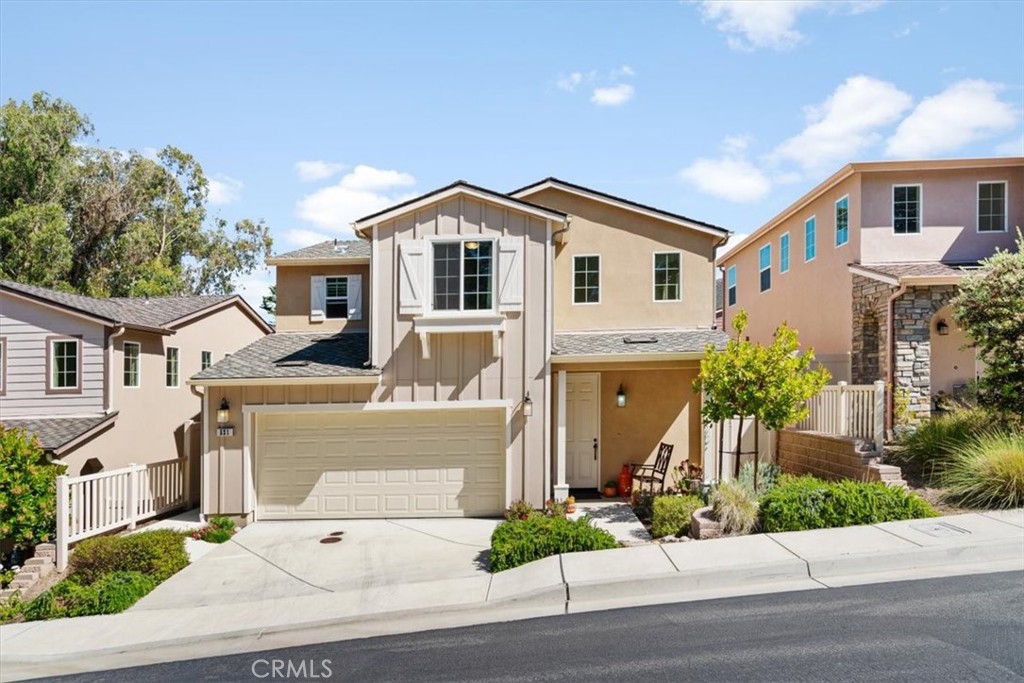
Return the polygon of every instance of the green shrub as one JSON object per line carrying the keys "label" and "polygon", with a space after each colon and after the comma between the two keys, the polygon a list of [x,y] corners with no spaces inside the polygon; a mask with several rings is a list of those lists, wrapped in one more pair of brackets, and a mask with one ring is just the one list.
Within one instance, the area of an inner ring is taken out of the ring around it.
{"label": "green shrub", "polygon": [[538,513],[531,504],[524,500],[518,499],[511,503],[505,513],[505,519],[509,521],[516,520],[524,520],[536,515]]}
{"label": "green shrub", "polygon": [[955,449],[969,442],[991,424],[993,419],[990,413],[980,409],[968,409],[954,411],[934,418],[923,423],[912,433],[903,438],[900,442],[899,458],[919,466],[925,475],[931,476],[944,464]]}
{"label": "green shrub", "polygon": [[937,514],[926,501],[904,490],[876,482],[843,481],[835,483],[826,482],[810,476],[799,477],[783,476],[773,490],[760,500],[760,517],[763,532],[776,532],[839,527],[937,516]]}
{"label": "green shrub", "polygon": [[671,535],[684,535],[688,533],[690,526],[692,513],[704,505],[700,497],[688,495],[684,496],[663,495],[653,498],[651,533],[655,538]]}
{"label": "green shrub", "polygon": [[138,572],[128,572],[118,571],[103,575],[90,585],[83,584],[74,576],[69,577],[38,596],[25,607],[24,613],[27,620],[39,620],[116,613],[124,611],[152,590],[158,583],[152,579]]}
{"label": "green shrub", "polygon": [[653,515],[653,503],[656,496],[651,492],[634,489],[631,496],[632,502],[633,512],[641,522],[651,522]]}
{"label": "green shrub", "polygon": [[150,577],[138,572],[125,572],[121,571],[104,575],[91,586],[97,593],[97,600],[98,614],[110,614],[124,611],[155,588],[158,582]]}
{"label": "green shrub", "polygon": [[235,532],[235,524],[233,520],[227,517],[213,517],[207,525],[193,533],[192,536],[195,540],[200,540],[211,543],[224,543],[231,539]]}
{"label": "green shrub", "polygon": [[754,494],[755,499],[760,497],[772,490],[775,486],[781,471],[778,465],[772,462],[764,461],[759,461],[758,466],[758,480],[757,491],[754,490],[754,466],[752,461],[748,461],[742,465],[740,472],[739,479],[740,484],[750,492]]}
{"label": "green shrub", "polygon": [[712,514],[721,523],[723,533],[727,535],[743,535],[748,534],[756,527],[758,520],[758,504],[753,495],[742,483],[733,481],[722,481],[711,494]]}
{"label": "green shrub", "polygon": [[1016,431],[995,430],[985,432],[954,450],[940,471],[939,480],[944,490],[943,498],[967,507],[988,508],[1014,508],[1024,506],[1024,432]]}
{"label": "green shrub", "polygon": [[159,583],[186,566],[189,561],[182,534],[171,530],[156,530],[121,536],[102,536],[84,540],[76,548],[70,559],[72,574],[83,584],[91,584],[103,575],[118,571],[139,572]]}
{"label": "green shrub", "polygon": [[560,553],[565,553],[615,548],[618,544],[613,536],[605,530],[591,526],[588,517],[572,520],[562,517],[535,516],[524,520],[511,520],[500,524],[492,534],[489,562],[491,571],[497,572]]}
{"label": "green shrub", "polygon": [[15,571],[11,569],[0,569],[0,589],[6,588],[12,582],[16,575]]}
{"label": "green shrub", "polygon": [[9,540],[17,547],[30,547],[52,539],[55,532],[56,508],[56,477],[62,468],[47,463],[43,451],[36,438],[22,429],[6,429],[0,424],[0,540]]}
{"label": "green shrub", "polygon": [[5,599],[0,599],[0,624],[11,622],[23,614],[25,608],[25,604],[21,599],[19,593],[15,594]]}

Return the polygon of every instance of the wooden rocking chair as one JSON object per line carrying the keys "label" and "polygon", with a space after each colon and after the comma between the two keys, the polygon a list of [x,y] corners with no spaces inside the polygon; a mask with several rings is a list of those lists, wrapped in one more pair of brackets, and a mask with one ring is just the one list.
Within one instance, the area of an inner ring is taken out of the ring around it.
{"label": "wooden rocking chair", "polygon": [[666,477],[674,445],[662,442],[659,447],[655,462],[651,464],[632,464],[631,469],[634,485],[639,481],[640,491],[645,483],[649,484],[649,489],[652,494],[656,483],[660,486],[660,492],[664,492]]}

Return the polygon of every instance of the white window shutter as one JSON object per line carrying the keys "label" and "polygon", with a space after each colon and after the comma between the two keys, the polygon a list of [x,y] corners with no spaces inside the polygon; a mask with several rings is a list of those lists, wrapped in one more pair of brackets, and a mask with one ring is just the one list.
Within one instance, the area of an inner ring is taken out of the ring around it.
{"label": "white window shutter", "polygon": [[310,302],[310,321],[322,321],[326,320],[325,310],[326,308],[326,277],[321,275],[315,275],[310,278],[311,287]]}
{"label": "white window shutter", "polygon": [[522,311],[524,300],[524,280],[523,263],[524,237],[504,237],[499,239],[498,276],[499,280],[498,303],[499,312]]}
{"label": "white window shutter", "polygon": [[362,320],[362,276],[358,274],[354,275],[349,275],[347,279],[348,307],[348,320]]}
{"label": "white window shutter", "polygon": [[421,315],[425,312],[426,300],[426,246],[424,240],[402,240],[399,244],[399,314]]}

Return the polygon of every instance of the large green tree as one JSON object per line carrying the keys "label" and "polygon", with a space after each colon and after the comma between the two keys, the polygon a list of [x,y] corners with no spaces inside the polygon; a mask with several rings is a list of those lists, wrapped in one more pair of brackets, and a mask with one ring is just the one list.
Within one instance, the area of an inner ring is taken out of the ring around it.
{"label": "large green tree", "polygon": [[1019,419],[1024,415],[1024,239],[1019,227],[1015,252],[999,250],[991,257],[983,261],[979,270],[966,276],[960,283],[958,294],[951,302],[956,320],[971,338],[986,366],[979,383],[979,403]]}
{"label": "large green tree", "polygon": [[128,296],[231,292],[235,277],[251,272],[272,249],[269,229],[262,220],[243,219],[231,226],[222,219],[209,217],[206,207],[209,184],[197,159],[173,146],[166,147],[153,158],[87,144],[94,128],[86,117],[65,101],[37,92],[29,102],[8,101],[0,111],[0,277],[97,296]]}

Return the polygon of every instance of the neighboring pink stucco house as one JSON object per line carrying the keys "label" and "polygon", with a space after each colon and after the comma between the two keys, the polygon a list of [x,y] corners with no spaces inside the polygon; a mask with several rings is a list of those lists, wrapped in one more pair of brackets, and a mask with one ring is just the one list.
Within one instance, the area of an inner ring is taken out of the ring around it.
{"label": "neighboring pink stucco house", "polygon": [[803,347],[813,347],[818,360],[831,370],[834,379],[866,384],[881,379],[902,388],[917,416],[929,415],[935,395],[957,393],[977,372],[974,350],[962,348],[969,342],[953,319],[948,304],[964,274],[997,249],[1015,249],[1015,227],[1024,224],[1024,158],[1001,158],[855,163],[843,168],[788,207],[718,261],[724,272],[725,326],[730,332],[732,318],[741,308],[749,313],[748,335],[753,340],[769,343],[776,326],[785,321],[798,330]]}
{"label": "neighboring pink stucco house", "polygon": [[[77,475],[119,468],[132,463],[153,463],[198,453],[199,429],[192,429],[201,408],[200,400],[185,383],[188,377],[272,330],[239,296],[196,296],[100,299],[0,280],[0,420],[5,427],[22,427],[36,435],[50,456],[67,467],[66,474]],[[194,475],[199,472],[198,457],[193,461]]]}
{"label": "neighboring pink stucco house", "polygon": [[[706,344],[722,345],[725,335],[714,328],[714,253],[730,234],[726,229],[551,178],[505,195],[461,181],[363,218],[353,225],[360,240],[322,243],[269,259],[277,269],[277,331],[191,378],[205,393],[203,514],[231,514],[253,519],[467,516],[497,516],[515,498],[540,506],[549,497],[563,498],[573,489],[596,491],[625,464],[651,459],[662,440],[675,446],[673,461],[701,462],[708,443],[700,422],[700,397],[692,388]],[[220,426],[215,415],[222,404],[227,411]]]}

